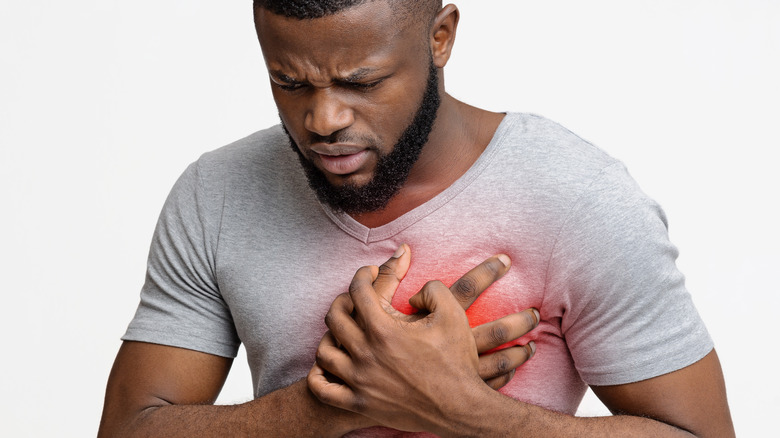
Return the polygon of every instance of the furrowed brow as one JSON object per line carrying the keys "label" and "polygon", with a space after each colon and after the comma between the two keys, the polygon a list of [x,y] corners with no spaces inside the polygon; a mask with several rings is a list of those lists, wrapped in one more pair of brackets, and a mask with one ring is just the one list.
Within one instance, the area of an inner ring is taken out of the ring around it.
{"label": "furrowed brow", "polygon": [[340,81],[347,82],[358,82],[364,79],[368,76],[376,72],[376,69],[366,67],[360,68],[350,74]]}
{"label": "furrowed brow", "polygon": [[271,76],[282,82],[289,83],[298,83],[299,81],[279,71],[270,71]]}
{"label": "furrowed brow", "polygon": [[[334,82],[349,83],[354,83],[359,82],[377,71],[375,68],[363,67],[352,72],[344,78],[335,79]],[[269,73],[271,77],[280,82],[291,84],[295,84],[302,83],[302,81],[296,79],[278,70],[270,70]]]}

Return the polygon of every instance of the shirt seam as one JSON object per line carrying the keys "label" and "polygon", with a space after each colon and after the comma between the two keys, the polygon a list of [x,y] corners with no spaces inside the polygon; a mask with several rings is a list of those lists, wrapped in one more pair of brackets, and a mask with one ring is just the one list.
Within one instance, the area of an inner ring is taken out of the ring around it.
{"label": "shirt seam", "polygon": [[[574,212],[581,204],[586,196],[590,193],[593,187],[611,168],[623,166],[621,162],[616,161],[603,167],[594,176],[586,188],[585,187],[573,202],[560,226],[555,234],[555,237],[551,246],[549,255],[545,264],[545,272],[544,289],[542,293],[542,307],[548,295],[548,290],[550,279],[550,267],[558,246],[560,242],[563,231],[573,218]],[[561,335],[565,337],[565,332],[561,326]]]}

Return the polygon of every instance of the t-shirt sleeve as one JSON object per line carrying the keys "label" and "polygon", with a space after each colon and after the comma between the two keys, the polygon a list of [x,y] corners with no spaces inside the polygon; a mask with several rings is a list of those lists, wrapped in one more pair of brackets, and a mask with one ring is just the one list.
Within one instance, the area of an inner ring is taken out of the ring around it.
{"label": "t-shirt sleeve", "polygon": [[561,230],[551,258],[547,285],[549,293],[563,295],[557,298],[567,306],[561,319],[561,329],[582,380],[591,385],[616,385],[643,380],[677,370],[696,362],[712,350],[713,344],[685,286],[684,276],[676,267],[677,250],[668,239],[666,216],[659,206],[641,191],[622,165],[618,163],[604,169],[574,205]]}
{"label": "t-shirt sleeve", "polygon": [[175,184],[165,203],[154,232],[147,265],[147,271],[138,309],[122,340],[141,341],[191,349],[225,357],[235,357],[239,342],[229,309],[220,293],[216,277],[216,258],[223,201],[222,188],[203,184],[203,173],[197,162],[189,166]]}

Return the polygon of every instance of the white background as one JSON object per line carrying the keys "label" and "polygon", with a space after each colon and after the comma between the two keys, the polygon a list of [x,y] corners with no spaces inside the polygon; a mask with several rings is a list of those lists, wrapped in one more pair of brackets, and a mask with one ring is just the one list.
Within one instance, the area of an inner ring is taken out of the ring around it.
{"label": "white background", "polygon": [[[274,123],[277,119],[253,30],[250,1],[1,0],[0,9],[0,273],[2,277],[0,391],[0,435],[82,437],[96,433],[106,379],[121,336],[134,311],[144,274],[146,253],[156,217],[170,187],[183,168],[202,153]],[[726,376],[732,412],[739,436],[761,436],[777,428],[773,418],[780,407],[778,375],[772,352],[777,350],[779,236],[777,148],[780,144],[780,3],[773,0],[698,0],[490,1],[460,0],[462,16],[455,52],[446,75],[449,92],[465,101],[494,110],[530,111],[553,118],[625,162],[644,190],[660,202],[669,216],[671,237],[681,250],[680,262],[690,290],[716,342]],[[239,358],[220,402],[245,402],[252,393],[244,359]],[[598,402],[588,398],[582,408],[584,415],[605,412]]]}

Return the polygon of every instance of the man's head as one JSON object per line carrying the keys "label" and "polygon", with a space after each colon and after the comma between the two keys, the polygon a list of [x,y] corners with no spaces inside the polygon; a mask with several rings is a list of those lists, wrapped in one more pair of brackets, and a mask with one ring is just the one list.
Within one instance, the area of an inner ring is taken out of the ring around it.
{"label": "man's head", "polygon": [[255,18],[258,35],[271,79],[273,94],[284,126],[295,149],[300,155],[311,184],[323,201],[350,213],[380,210],[401,187],[412,169],[433,127],[443,87],[440,82],[440,70],[448,60],[457,24],[457,10],[453,5],[441,10],[441,1],[372,0],[281,1],[255,0]]}
{"label": "man's head", "polygon": [[[372,2],[377,0],[254,0],[254,9],[263,8],[277,15],[299,19],[314,19],[342,12],[349,8]],[[389,0],[387,2],[401,20],[430,21],[441,8],[442,0]]]}

